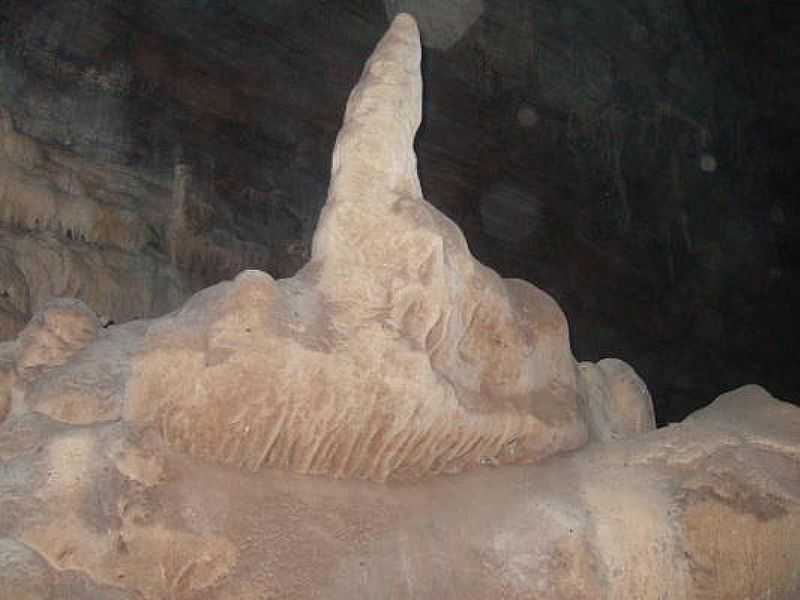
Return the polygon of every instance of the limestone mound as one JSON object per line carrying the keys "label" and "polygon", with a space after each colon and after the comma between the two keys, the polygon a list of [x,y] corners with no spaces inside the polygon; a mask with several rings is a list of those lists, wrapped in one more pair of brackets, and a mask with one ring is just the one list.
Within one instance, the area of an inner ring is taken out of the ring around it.
{"label": "limestone mound", "polygon": [[548,295],[523,281],[505,281],[473,259],[458,228],[422,198],[412,143],[421,120],[420,42],[415,22],[401,15],[378,45],[350,97],[334,151],[330,189],[313,242],[311,262],[292,279],[275,282],[267,274],[251,271],[194,297],[182,310],[150,327],[144,349],[135,361],[126,416],[141,425],[154,424],[173,446],[214,460],[256,469],[266,464],[302,472],[381,480],[463,470],[484,460],[499,463],[530,461],[585,443],[586,429],[577,407],[575,372],[564,315]]}
{"label": "limestone mound", "polygon": [[766,597],[791,600],[800,592],[800,460],[800,411],[753,386],[722,396],[709,408],[686,422],[620,442],[599,444],[535,465],[486,468],[457,476],[385,485],[297,476],[275,468],[253,473],[208,464],[169,450],[159,435],[138,433],[124,422],[86,427],[65,426],[39,414],[15,415],[0,428],[0,564],[0,598],[65,598],[222,599],[271,597],[348,599],[355,598],[477,599],[492,598],[595,598],[693,600]]}
{"label": "limestone mound", "polygon": [[421,121],[420,41],[415,21],[403,14],[379,43],[350,99],[334,152],[329,194],[315,234],[310,262],[293,278],[275,281],[265,273],[249,271],[197,294],[178,311],[135,329],[115,328],[44,380],[27,382],[27,403],[38,411],[66,423],[87,424],[122,416],[139,430],[156,430],[173,448],[215,461],[255,470],[269,465],[299,472],[379,480],[458,472],[477,465],[531,462],[584,444],[588,431],[579,407],[575,362],[570,351],[566,318],[551,297],[525,281],[502,279],[472,258],[460,229],[422,198],[412,141]]}

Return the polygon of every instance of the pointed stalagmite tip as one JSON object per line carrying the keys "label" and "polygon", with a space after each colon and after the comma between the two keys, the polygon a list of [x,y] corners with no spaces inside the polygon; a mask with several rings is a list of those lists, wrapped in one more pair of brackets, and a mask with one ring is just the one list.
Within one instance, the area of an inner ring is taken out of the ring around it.
{"label": "pointed stalagmite tip", "polygon": [[392,21],[391,28],[402,28],[408,31],[408,32],[418,34],[418,28],[416,20],[411,14],[405,13],[398,13]]}

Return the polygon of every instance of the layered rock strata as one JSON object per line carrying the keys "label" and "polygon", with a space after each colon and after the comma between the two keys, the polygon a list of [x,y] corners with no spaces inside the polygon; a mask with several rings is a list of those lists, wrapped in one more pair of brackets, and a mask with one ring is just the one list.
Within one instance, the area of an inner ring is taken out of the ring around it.
{"label": "layered rock strata", "polygon": [[18,334],[27,321],[51,299],[61,296],[79,297],[107,320],[118,322],[159,315],[178,306],[191,293],[190,279],[179,272],[159,248],[165,244],[158,232],[160,206],[167,204],[163,187],[136,176],[126,169],[88,163],[63,150],[44,147],[32,138],[17,131],[8,111],[0,107],[0,339],[9,339]]}
{"label": "layered rock strata", "polygon": [[265,267],[272,257],[264,246],[217,234],[210,221],[210,196],[185,163],[176,164],[173,178],[155,179],[133,169],[89,161],[63,149],[47,146],[16,130],[9,112],[0,105],[0,340],[15,337],[35,312],[41,310],[50,299],[65,296],[80,298],[107,321],[120,323],[139,318],[159,316],[179,306],[194,291],[249,267]]}

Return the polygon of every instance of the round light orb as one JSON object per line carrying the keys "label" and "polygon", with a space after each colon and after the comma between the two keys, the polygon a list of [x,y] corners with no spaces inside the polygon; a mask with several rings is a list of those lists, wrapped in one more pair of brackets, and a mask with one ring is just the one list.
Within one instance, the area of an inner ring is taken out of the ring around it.
{"label": "round light orb", "polygon": [[703,153],[700,158],[699,166],[702,171],[708,173],[712,173],[717,170],[718,164],[716,158],[712,154],[708,153]]}
{"label": "round light orb", "polygon": [[540,117],[539,117],[538,113],[534,107],[526,104],[524,104],[517,110],[517,120],[520,126],[524,128],[533,128],[538,122]]}

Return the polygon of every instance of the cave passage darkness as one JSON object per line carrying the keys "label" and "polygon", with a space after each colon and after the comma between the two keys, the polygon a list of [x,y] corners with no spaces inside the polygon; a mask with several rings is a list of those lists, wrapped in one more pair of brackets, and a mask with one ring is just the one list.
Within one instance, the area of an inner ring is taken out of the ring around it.
{"label": "cave passage darkness", "polygon": [[[615,356],[631,364],[649,385],[660,424],[676,421],[733,387],[758,382],[781,400],[800,401],[800,344],[794,322],[800,295],[800,213],[797,159],[800,149],[800,4],[789,2],[758,3],[675,0],[383,0],[0,0],[0,106],[17,132],[39,143],[46,158],[28,163],[27,189],[36,189],[38,176],[63,203],[91,199],[94,222],[56,212],[46,219],[12,208],[0,212],[0,330],[12,337],[48,292],[75,293],[114,323],[171,309],[190,293],[250,266],[279,277],[290,275],[304,262],[327,186],[331,152],[347,98],[364,61],[396,12],[415,14],[423,34],[424,122],[416,143],[424,195],[463,229],[474,255],[504,276],[527,279],[551,294],[568,314],[573,352],[579,361]],[[50,287],[32,283],[30,253],[46,245],[53,261],[101,264],[111,275],[93,275],[91,265]],[[175,249],[168,242],[178,227],[195,241]],[[115,291],[103,296],[102,280]]]}

